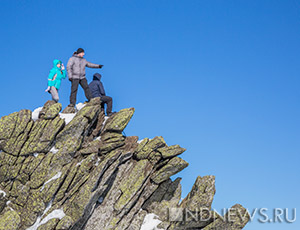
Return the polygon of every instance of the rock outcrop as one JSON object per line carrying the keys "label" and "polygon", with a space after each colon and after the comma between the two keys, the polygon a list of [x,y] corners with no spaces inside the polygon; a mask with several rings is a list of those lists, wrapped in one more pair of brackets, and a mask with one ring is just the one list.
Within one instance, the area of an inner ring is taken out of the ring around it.
{"label": "rock outcrop", "polygon": [[[190,193],[181,202],[181,177],[171,181],[170,177],[187,167],[188,163],[178,156],[186,150],[178,145],[168,146],[162,137],[156,137],[151,140],[147,138],[139,142],[136,136],[126,137],[122,133],[132,117],[134,112],[134,108],[124,109],[108,118],[101,111],[99,99],[93,99],[73,115],[72,120],[67,123],[60,112],[62,108],[60,103],[47,102],[39,114],[38,120],[33,121],[31,110],[22,110],[1,118],[0,127],[0,230],[31,230],[35,229],[42,230],[68,230],[102,230],[106,229],[131,230],[140,230],[147,215],[156,215],[160,223],[157,228],[162,229],[171,229],[238,230],[243,228],[249,220],[249,216],[245,208],[238,204],[233,207],[233,213],[228,213],[223,217],[212,211],[212,203],[215,192],[215,176],[198,177]],[[64,113],[75,112],[75,108],[65,108]]]}

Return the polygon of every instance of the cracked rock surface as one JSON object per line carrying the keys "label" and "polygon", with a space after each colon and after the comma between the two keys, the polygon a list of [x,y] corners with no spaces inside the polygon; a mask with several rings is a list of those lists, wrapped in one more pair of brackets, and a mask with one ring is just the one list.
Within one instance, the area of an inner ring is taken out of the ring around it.
{"label": "cracked rock surface", "polygon": [[[238,204],[233,206],[231,212],[222,217],[212,211],[212,204],[215,193],[215,176],[198,177],[195,182],[189,194],[181,201],[181,178],[169,179],[189,165],[179,156],[186,150],[178,145],[168,146],[163,137],[147,138],[139,142],[136,136],[127,137],[122,134],[134,114],[134,108],[124,109],[108,118],[101,111],[101,102],[99,98],[94,98],[77,112],[71,121],[67,125],[60,115],[62,108],[61,104],[48,101],[40,112],[38,120],[32,120],[32,112],[28,110],[22,110],[0,118],[0,230],[36,230],[102,230],[106,229],[131,230],[140,230],[147,214],[155,214],[160,220],[159,229],[241,230],[249,220],[249,216],[245,208]],[[196,214],[200,219],[187,220],[186,212]],[[65,108],[64,113],[74,113],[75,109]]]}

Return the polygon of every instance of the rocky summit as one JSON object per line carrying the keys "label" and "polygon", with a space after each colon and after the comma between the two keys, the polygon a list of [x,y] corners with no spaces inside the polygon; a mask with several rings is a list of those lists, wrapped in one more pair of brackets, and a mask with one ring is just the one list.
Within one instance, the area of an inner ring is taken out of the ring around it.
{"label": "rocky summit", "polygon": [[[249,222],[249,215],[245,208],[237,203],[223,216],[212,210],[212,204],[215,192],[215,176],[198,176],[190,192],[185,198],[181,200],[181,177],[174,180],[169,178],[187,167],[188,163],[178,156],[186,150],[178,145],[168,146],[162,137],[149,138],[139,141],[137,136],[123,136],[123,131],[134,114],[134,108],[124,109],[107,118],[101,110],[100,99],[94,99],[78,110],[67,108],[61,113],[62,105],[51,101],[46,102],[35,119],[31,110],[22,110],[0,118],[0,230],[65,230],[97,230],[112,229],[125,230],[170,229],[236,230],[241,229]],[[152,228],[153,223],[158,223]]]}

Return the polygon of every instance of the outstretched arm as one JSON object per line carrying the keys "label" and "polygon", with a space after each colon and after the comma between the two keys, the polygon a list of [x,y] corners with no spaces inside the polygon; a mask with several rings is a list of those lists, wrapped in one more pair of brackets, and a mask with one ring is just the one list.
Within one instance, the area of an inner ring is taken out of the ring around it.
{"label": "outstretched arm", "polygon": [[86,65],[87,67],[92,68],[101,68],[104,66],[102,65],[96,64],[89,62],[87,62]]}

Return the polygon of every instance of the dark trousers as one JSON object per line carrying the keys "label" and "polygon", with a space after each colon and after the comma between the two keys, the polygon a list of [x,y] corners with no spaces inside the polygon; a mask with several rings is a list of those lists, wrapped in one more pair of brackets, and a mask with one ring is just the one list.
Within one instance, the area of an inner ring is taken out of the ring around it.
{"label": "dark trousers", "polygon": [[87,82],[86,78],[82,79],[72,79],[71,81],[72,83],[71,87],[70,104],[76,105],[76,100],[78,88],[79,83],[80,84],[84,91],[86,97],[88,101],[92,98],[91,92]]}
{"label": "dark trousers", "polygon": [[112,111],[112,98],[108,96],[102,96],[101,99],[101,103],[102,101],[101,106],[101,108],[104,112],[104,108],[105,104],[107,104],[106,113],[108,116]]}

